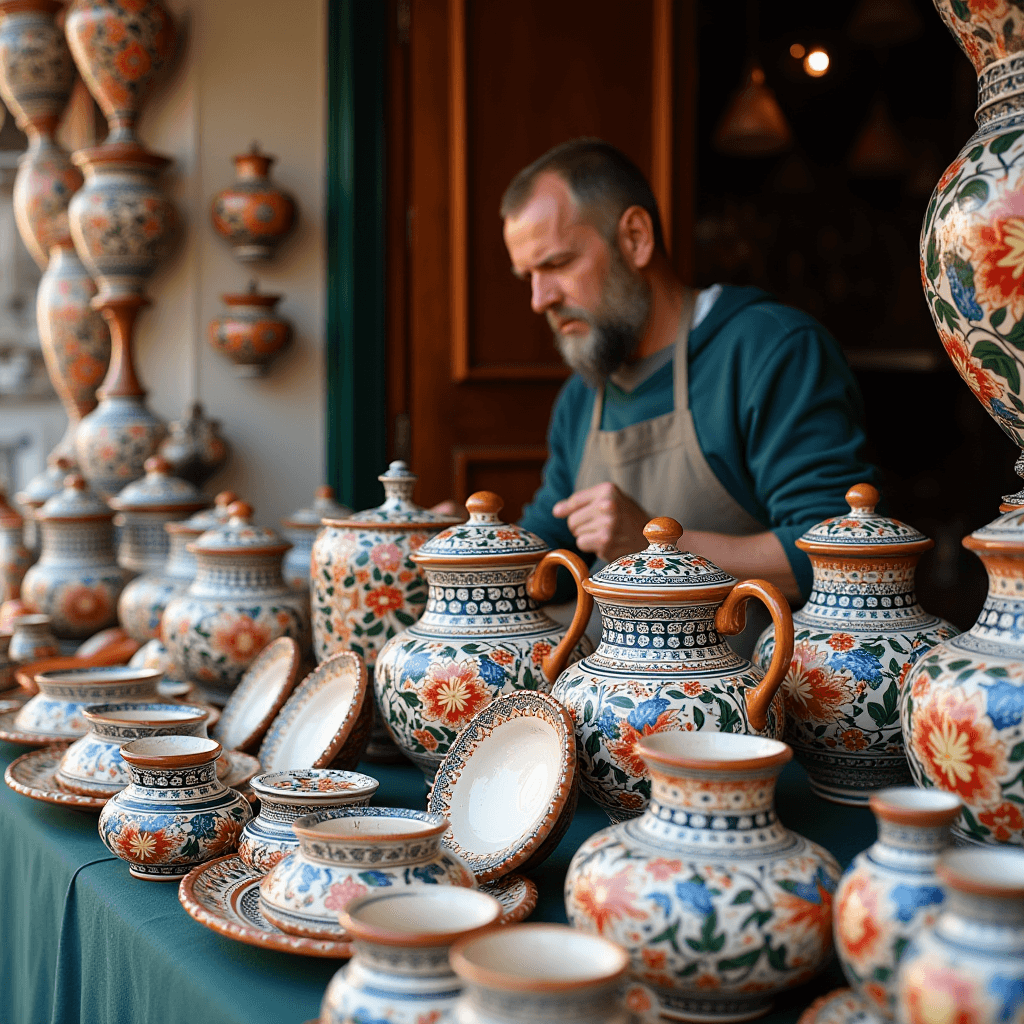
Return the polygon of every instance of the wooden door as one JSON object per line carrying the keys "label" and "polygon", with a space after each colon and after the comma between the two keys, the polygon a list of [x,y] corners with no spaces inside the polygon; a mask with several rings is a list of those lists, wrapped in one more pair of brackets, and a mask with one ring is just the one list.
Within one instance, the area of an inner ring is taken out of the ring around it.
{"label": "wooden door", "polygon": [[488,488],[505,496],[505,517],[514,520],[539,484],[550,410],[566,373],[545,320],[530,310],[528,287],[512,277],[497,210],[502,192],[517,171],[556,143],[583,135],[599,136],[622,148],[649,175],[660,205],[671,250],[684,280],[690,273],[693,107],[693,1],[685,0],[403,0],[396,9],[392,38],[388,138],[388,382],[392,453],[407,458],[420,479],[417,500],[426,504]]}

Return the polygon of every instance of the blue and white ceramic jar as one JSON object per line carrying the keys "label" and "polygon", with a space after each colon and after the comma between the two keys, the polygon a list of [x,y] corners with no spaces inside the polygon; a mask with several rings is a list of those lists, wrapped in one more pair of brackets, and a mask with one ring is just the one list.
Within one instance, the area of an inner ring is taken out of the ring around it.
{"label": "blue and white ceramic jar", "polygon": [[295,589],[310,590],[310,574],[313,545],[321,529],[323,518],[342,520],[352,515],[352,510],[336,501],[333,488],[327,485],[318,486],[312,505],[297,510],[281,520],[282,534],[293,545],[284,557],[284,573],[286,581]]}

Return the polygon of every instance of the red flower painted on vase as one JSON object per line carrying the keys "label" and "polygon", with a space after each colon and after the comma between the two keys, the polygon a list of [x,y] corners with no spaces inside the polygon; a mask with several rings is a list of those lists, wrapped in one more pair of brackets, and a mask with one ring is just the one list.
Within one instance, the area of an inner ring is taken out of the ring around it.
{"label": "red flower painted on vase", "polygon": [[907,966],[901,986],[905,1001],[907,1024],[974,1024],[983,1018],[983,1010],[976,1000],[974,986],[969,977],[962,976],[947,967],[919,961]]}
{"label": "red flower painted on vase", "polygon": [[377,617],[383,617],[386,613],[400,609],[404,603],[404,597],[401,591],[393,587],[383,586],[370,591],[365,597],[365,603]]}
{"label": "red flower painted on vase", "polygon": [[503,666],[509,666],[515,661],[514,656],[509,652],[502,649],[496,649],[489,653],[490,659],[497,664]]}
{"label": "red flower painted on vase", "polygon": [[395,543],[381,543],[374,545],[370,552],[370,558],[382,572],[391,573],[397,571],[402,561],[402,551]]}
{"label": "red flower painted on vase", "polygon": [[628,870],[622,870],[616,874],[606,877],[591,878],[585,877],[577,881],[572,897],[580,911],[593,922],[599,933],[603,934],[606,926],[624,918],[643,920],[647,915],[645,910],[636,906],[636,898],[628,884]]}
{"label": "red flower painted on vase", "polygon": [[841,738],[846,749],[850,751],[857,751],[862,750],[868,745],[865,737],[862,731],[858,729],[848,729],[843,732]]}
{"label": "red flower painted on vase", "polygon": [[221,818],[217,821],[215,837],[208,843],[208,850],[211,856],[220,856],[234,851],[237,847],[240,834],[242,830],[242,823],[229,818]]}
{"label": "red flower painted on vase", "polygon": [[966,344],[960,337],[940,329],[939,334],[943,347],[958,373],[967,384],[978,399],[985,403],[1001,396],[1002,390],[996,378],[980,365],[980,361],[976,360],[971,356]]}
{"label": "red flower painted on vase", "polygon": [[237,662],[248,663],[271,641],[271,634],[269,628],[246,617],[239,617],[212,631],[212,640],[214,648],[228,655],[228,657]]}
{"label": "red flower painted on vase", "polygon": [[668,859],[660,857],[649,862],[647,866],[647,873],[658,882],[666,881],[683,870],[682,869],[682,862],[677,859]]}
{"label": "red flower painted on vase", "polygon": [[1019,806],[1009,801],[1005,801],[997,806],[978,814],[978,820],[990,829],[994,839],[999,842],[1009,842],[1014,835],[1024,830],[1024,817]]}
{"label": "red flower painted on vase", "polygon": [[855,645],[855,639],[851,634],[845,633],[835,633],[826,642],[833,650],[842,652],[851,650]]}
{"label": "red flower painted on vase", "polygon": [[86,625],[105,621],[110,615],[110,603],[106,591],[101,587],[90,587],[86,585],[80,585],[67,589],[62,601],[63,614],[69,622]]}
{"label": "red flower painted on vase", "polygon": [[412,735],[426,751],[433,751],[437,749],[438,741],[429,730],[423,729],[413,730]]}
{"label": "red flower painted on vase", "polygon": [[936,186],[936,191],[941,191],[949,182],[953,180],[963,167],[966,161],[966,157],[958,157],[946,170],[940,178]]}
{"label": "red flower painted on vase", "polygon": [[424,716],[430,719],[441,721],[452,728],[459,729],[492,699],[491,691],[480,678],[475,660],[460,662],[434,662],[428,668],[420,693]]}
{"label": "red flower painted on vase", "polygon": [[784,689],[787,711],[797,719],[831,720],[837,716],[844,705],[851,701],[853,694],[845,676],[828,668],[826,655],[805,640],[795,646],[791,663],[784,682]]}
{"label": "red flower painted on vase", "polygon": [[968,238],[977,299],[980,304],[990,310],[1006,306],[1010,319],[1017,320],[1024,316],[1024,190],[1024,175],[1011,188],[1006,189],[1000,199],[987,207],[988,220],[977,224]]}
{"label": "red flower painted on vase", "polygon": [[877,899],[867,879],[861,876],[854,876],[844,888],[836,909],[836,936],[844,954],[856,962],[862,961],[865,956],[871,956],[880,935],[880,930],[877,924],[878,916]]}
{"label": "red flower painted on vase", "polygon": [[682,688],[685,695],[691,697],[698,697],[705,689],[703,683],[698,680],[688,680],[683,683]]}
{"label": "red flower painted on vase", "polygon": [[534,665],[540,666],[545,658],[552,652],[552,644],[543,641],[539,641],[532,646],[531,659]]}
{"label": "red flower painted on vase", "polygon": [[350,878],[346,878],[343,882],[331,884],[324,902],[326,909],[336,911],[342,911],[353,900],[364,895],[369,891],[368,887]]}
{"label": "red flower painted on vase", "polygon": [[116,835],[115,843],[122,856],[130,862],[155,863],[162,861],[176,844],[167,837],[163,830],[151,831],[140,830],[135,824],[129,824]]}
{"label": "red flower painted on vase", "polygon": [[620,734],[618,739],[608,739],[607,746],[612,759],[621,770],[636,777],[646,778],[647,774],[646,766],[637,746],[638,741],[647,736],[664,731],[679,730],[675,711],[669,710],[662,712],[654,723],[644,725],[642,731],[637,730],[628,720],[622,720],[619,725]]}

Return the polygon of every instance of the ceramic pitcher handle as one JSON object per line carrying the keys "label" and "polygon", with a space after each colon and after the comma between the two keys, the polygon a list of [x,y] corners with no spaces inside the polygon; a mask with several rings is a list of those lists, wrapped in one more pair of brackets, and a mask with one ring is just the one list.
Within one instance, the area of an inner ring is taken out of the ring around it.
{"label": "ceramic pitcher handle", "polygon": [[579,556],[565,549],[556,549],[546,554],[533,570],[526,582],[527,593],[533,600],[541,602],[550,600],[555,594],[557,566],[562,566],[570,572],[576,582],[577,592],[577,606],[571,625],[560,643],[542,662],[542,671],[548,683],[553,684],[563,670],[570,656],[586,629],[593,607],[593,598],[584,588],[583,583],[589,576],[587,566]]}
{"label": "ceramic pitcher handle", "polygon": [[718,632],[727,635],[739,634],[744,627],[746,618],[745,608],[748,598],[756,597],[766,605],[772,617],[775,633],[775,647],[771,661],[760,684],[752,690],[747,690],[745,696],[748,719],[751,726],[760,733],[766,726],[769,706],[782,684],[790,667],[794,643],[794,630],[792,616],[788,603],[779,589],[768,581],[753,579],[741,582],[734,587],[716,614],[715,625]]}

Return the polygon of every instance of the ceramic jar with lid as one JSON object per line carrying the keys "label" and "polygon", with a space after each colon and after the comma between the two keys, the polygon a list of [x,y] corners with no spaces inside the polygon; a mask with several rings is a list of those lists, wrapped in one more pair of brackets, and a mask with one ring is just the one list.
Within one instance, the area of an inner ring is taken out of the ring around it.
{"label": "ceramic jar with lid", "polygon": [[185,594],[172,598],[164,610],[160,636],[182,677],[198,682],[212,701],[224,704],[248,667],[264,647],[279,636],[291,636],[304,650],[309,644],[309,617],[307,596],[288,587],[282,574],[282,558],[290,545],[273,530],[252,524],[252,507],[240,501],[229,507],[229,521],[203,534],[188,546],[197,559],[197,575]]}
{"label": "ceramic jar with lid", "polygon": [[[575,721],[581,788],[616,821],[642,814],[650,794],[650,782],[637,742],[658,732],[709,731],[782,737],[784,718],[780,690],[792,655],[792,619],[788,604],[776,587],[761,579],[740,582],[703,557],[676,546],[684,532],[673,518],[656,518],[643,529],[649,548],[617,560],[579,584],[581,597],[594,595],[602,616],[602,635],[597,651],[564,670],[551,692],[569,711]],[[725,638],[744,629],[746,601],[753,597],[767,605],[780,640],[766,672],[731,650]],[[537,566],[533,587],[542,596],[553,594],[556,562],[550,555]]]}
{"label": "ceramic jar with lid", "polygon": [[33,560],[31,555],[24,543],[24,519],[9,503],[4,491],[0,488],[0,601],[7,602],[19,598],[22,583],[25,573]]}
{"label": "ceramic jar with lid", "polygon": [[232,363],[237,376],[250,377],[264,374],[275,356],[290,343],[292,336],[291,323],[276,313],[276,306],[283,296],[259,292],[256,282],[252,280],[246,292],[222,294],[221,298],[229,309],[226,313],[210,321],[209,328],[209,344]]}
{"label": "ceramic jar with lid", "polygon": [[38,562],[27,571],[22,586],[23,600],[30,609],[50,616],[53,631],[61,639],[84,639],[104,628],[116,625],[117,601],[131,574],[117,563],[113,547],[113,513],[107,504],[88,488],[84,478],[78,474],[71,474],[66,478],[64,490],[48,500],[36,515],[42,529],[42,549]]}
{"label": "ceramic jar with lid", "polygon": [[168,424],[168,435],[160,445],[157,453],[169,461],[175,476],[187,480],[200,487],[226,463],[230,451],[227,443],[220,435],[220,421],[208,418],[204,415],[202,403],[194,402],[189,405],[180,419]]}
{"label": "ceramic jar with lid", "polygon": [[[899,720],[900,687],[912,665],[937,643],[959,633],[955,626],[924,611],[915,596],[915,569],[921,554],[934,543],[911,526],[875,512],[880,492],[864,482],[847,491],[850,513],[826,520],[812,528],[795,542],[810,558],[813,574],[812,590],[805,606],[794,614],[794,653],[783,689],[786,712],[786,740],[808,772],[813,790],[820,796],[838,803],[865,804],[872,790],[911,783]],[[765,669],[774,651],[774,627],[768,627],[759,640],[752,660]]]}
{"label": "ceramic jar with lid", "polygon": [[1024,845],[1024,509],[1012,510],[964,539],[963,545],[980,557],[988,574],[988,595],[976,622],[970,631],[943,641],[914,663],[901,686],[900,717],[908,761],[916,785],[947,790],[959,798],[964,807],[953,831],[957,839],[980,843]]}
{"label": "ceramic jar with lid", "polygon": [[649,807],[639,820],[623,822],[592,835],[573,856],[565,881],[566,914],[571,925],[617,942],[630,952],[634,977],[654,990],[665,1018],[723,1022],[753,1019],[769,1010],[773,997],[806,981],[826,965],[832,956],[832,903],[841,868],[829,851],[787,829],[778,819],[774,804],[775,782],[793,753],[785,743],[763,737],[707,732],[665,732],[643,738],[637,746],[654,780]]}
{"label": "ceramic jar with lid", "polygon": [[66,456],[52,453],[48,457],[44,470],[34,476],[23,489],[15,494],[15,501],[25,511],[24,540],[32,558],[37,558],[41,547],[41,533],[35,518],[35,514],[49,498],[62,491],[67,474],[76,467],[74,461]]}
{"label": "ceramic jar with lid", "polygon": [[[578,632],[570,639],[565,628],[550,618],[527,591],[527,577],[550,550],[540,537],[498,518],[503,499],[491,492],[477,492],[468,499],[469,521],[443,530],[412,554],[412,560],[425,571],[429,590],[424,614],[416,622],[390,640],[378,656],[374,689],[381,716],[398,747],[431,778],[459,733],[474,716],[498,695],[520,688],[548,691],[563,666],[589,652],[591,644]],[[557,556],[581,578],[586,576],[586,567],[578,557],[562,551]]]}
{"label": "ceramic jar with lid", "polygon": [[321,528],[321,521],[326,518],[337,520],[352,516],[352,510],[335,500],[334,489],[328,485],[320,485],[310,506],[296,510],[281,521],[283,535],[293,545],[284,558],[284,572],[287,582],[296,589],[308,590],[310,586],[310,572],[313,544]]}

